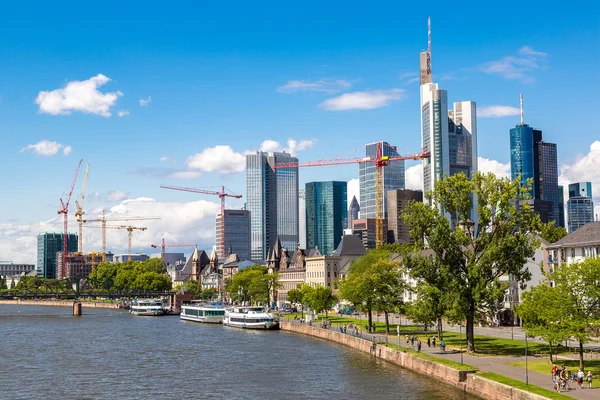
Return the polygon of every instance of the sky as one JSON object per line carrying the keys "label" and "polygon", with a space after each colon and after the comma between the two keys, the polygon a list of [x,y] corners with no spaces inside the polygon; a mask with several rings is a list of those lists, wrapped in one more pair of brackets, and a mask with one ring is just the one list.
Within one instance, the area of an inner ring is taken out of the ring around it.
{"label": "sky", "polygon": [[[496,4],[463,1],[449,8],[449,2],[399,2],[307,1],[292,5],[279,2],[112,2],[63,2],[58,6],[42,2],[15,2],[3,4],[0,20],[0,126],[4,196],[0,196],[0,260],[35,263],[37,232],[61,231],[60,199],[66,200],[77,164],[83,159],[69,208],[69,230],[75,232],[75,200],[80,200],[85,166],[90,163],[84,210],[91,220],[106,210],[108,217],[155,216],[161,220],[114,223],[148,227],[147,231],[133,233],[133,251],[152,253],[150,246],[165,238],[167,243],[193,243],[204,249],[212,248],[219,197],[161,189],[161,184],[217,190],[224,185],[230,193],[244,195],[240,200],[227,198],[227,207],[240,208],[246,196],[244,154],[258,150],[288,150],[302,161],[342,157],[362,157],[365,143],[383,140],[410,154],[421,151],[418,74],[419,52],[427,48],[427,16],[432,16],[432,79],[448,92],[448,101],[469,100],[477,102],[479,169],[509,175],[509,129],[519,122],[519,92],[524,96],[525,122],[543,131],[544,140],[558,144],[560,183],[592,181],[596,213],[600,213],[600,130],[596,124],[599,102],[600,23],[597,5],[562,8],[547,7],[547,3],[506,1]],[[328,180],[349,180],[349,195],[358,194],[357,165],[300,169],[300,183]],[[107,233],[108,249],[118,254],[127,251],[127,232],[115,228]],[[419,189],[422,181],[419,162],[407,162],[407,187]],[[86,229],[83,241],[84,250],[100,250],[100,229]]]}

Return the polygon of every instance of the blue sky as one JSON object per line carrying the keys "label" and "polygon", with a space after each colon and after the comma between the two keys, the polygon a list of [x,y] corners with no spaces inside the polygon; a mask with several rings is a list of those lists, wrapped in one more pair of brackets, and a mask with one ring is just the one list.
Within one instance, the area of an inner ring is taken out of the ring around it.
{"label": "blue sky", "polygon": [[[600,194],[600,172],[589,172],[600,164],[597,153],[589,150],[600,134],[592,116],[598,113],[599,22],[597,5],[556,9],[545,3],[504,2],[495,5],[463,2],[451,8],[448,2],[411,3],[387,2],[306,2],[290,7],[277,2],[178,2],[176,6],[160,2],[62,2],[60,7],[42,2],[4,4],[0,16],[0,130],[2,138],[5,195],[0,197],[0,258],[31,262],[32,233],[56,226],[56,221],[38,224],[55,218],[60,196],[67,189],[79,158],[91,164],[86,208],[119,207],[134,216],[141,210],[132,199],[149,198],[156,200],[146,211],[163,217],[162,225],[153,225],[135,244],[140,251],[148,251],[147,244],[165,235],[173,241],[193,241],[208,247],[213,234],[215,198],[159,189],[160,184],[203,187],[224,186],[245,196],[244,174],[240,170],[240,155],[276,140],[285,149],[290,138],[296,141],[300,160],[362,156],[365,143],[383,139],[411,153],[420,151],[418,83],[410,81],[418,71],[418,55],[427,45],[427,16],[432,16],[433,79],[449,92],[449,101],[468,100],[477,101],[479,156],[502,164],[486,163],[487,167],[503,172],[509,160],[508,130],[519,121],[518,115],[491,118],[482,116],[488,106],[518,107],[519,92],[525,95],[525,122],[544,131],[544,139],[558,144],[560,166],[566,166],[562,182],[587,179],[598,183],[594,192]],[[300,181],[358,178],[356,166],[302,169]],[[175,213],[194,201],[196,223],[193,229]],[[488,113],[514,114],[514,108],[487,108]],[[124,249],[121,237],[113,245],[115,250]],[[72,200],[81,188],[83,169]],[[98,239],[91,233],[90,246]]]}

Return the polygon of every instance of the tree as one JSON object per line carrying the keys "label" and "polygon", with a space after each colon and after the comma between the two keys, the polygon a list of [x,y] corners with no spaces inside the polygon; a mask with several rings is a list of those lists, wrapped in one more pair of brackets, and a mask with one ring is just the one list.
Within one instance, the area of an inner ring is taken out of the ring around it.
{"label": "tree", "polygon": [[227,284],[226,289],[229,293],[232,300],[243,302],[249,301],[264,302],[268,302],[270,293],[274,288],[279,287],[278,274],[269,274],[268,270],[265,266],[255,265],[244,269],[235,274]]}
{"label": "tree", "polygon": [[407,306],[407,315],[413,322],[420,323],[427,325],[432,325],[437,322],[438,338],[441,341],[443,337],[442,317],[446,316],[448,300],[446,298],[446,293],[438,288],[423,281],[418,284],[415,290],[416,295],[416,299]]}
{"label": "tree", "polygon": [[104,289],[108,290],[112,288],[120,265],[106,262],[103,262],[97,265],[95,270],[89,276],[90,282],[95,289]]}
{"label": "tree", "polygon": [[310,308],[314,311],[319,312],[325,309],[326,319],[328,318],[328,311],[338,302],[338,298],[332,292],[331,287],[327,287],[319,285],[315,287],[311,287],[307,285],[307,287],[303,296],[303,299]]}
{"label": "tree", "polygon": [[369,269],[370,278],[373,282],[375,297],[374,307],[378,310],[383,311],[385,316],[386,333],[390,335],[389,318],[389,313],[404,306],[403,294],[407,287],[402,277],[400,267],[398,263],[391,260],[391,254],[387,253],[387,257],[383,257],[377,260]]}
{"label": "tree", "polygon": [[560,226],[555,226],[554,220],[547,223],[540,223],[540,235],[542,238],[550,243],[554,243],[558,241],[567,235],[567,231],[564,227]]}
{"label": "tree", "polygon": [[135,280],[131,285],[132,290],[148,291],[165,291],[170,289],[172,285],[169,277],[163,274],[151,271],[148,271],[138,275]]}
{"label": "tree", "polygon": [[550,344],[550,361],[553,362],[553,346],[563,341],[568,339],[570,335],[565,324],[561,323],[565,310],[563,304],[563,300],[560,296],[560,292],[557,288],[544,284],[534,287],[523,293],[521,303],[516,307],[517,314],[523,322],[523,326],[528,336],[535,337],[540,337]]}
{"label": "tree", "polygon": [[[411,238],[414,242],[412,252],[405,254],[403,262],[415,279],[424,281],[435,287],[440,275],[446,279],[444,290],[449,295],[445,297],[448,307],[448,312],[457,317],[466,319],[467,351],[475,352],[474,335],[474,325],[476,312],[483,313],[503,298],[505,287],[499,280],[502,275],[513,275],[518,282],[525,282],[531,275],[525,267],[526,261],[534,255],[539,243],[535,236],[539,227],[539,218],[528,204],[522,201],[528,199],[528,187],[521,187],[519,179],[512,182],[507,178],[499,178],[490,173],[484,174],[477,172],[471,180],[461,173],[435,181],[434,191],[426,194],[428,202],[422,203],[410,202],[403,217],[409,226]],[[475,198],[477,215],[469,215]],[[435,207],[428,205],[429,200]]]}
{"label": "tree", "polygon": [[300,304],[302,308],[302,318],[304,318],[304,311],[303,292],[298,288],[296,289],[292,289],[287,292],[287,299],[293,304]]}

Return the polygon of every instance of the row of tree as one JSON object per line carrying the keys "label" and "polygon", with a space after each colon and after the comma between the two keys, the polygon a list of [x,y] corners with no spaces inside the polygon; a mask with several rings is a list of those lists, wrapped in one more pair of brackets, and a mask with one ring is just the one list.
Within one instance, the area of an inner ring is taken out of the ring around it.
{"label": "row of tree", "polygon": [[278,289],[280,286],[278,279],[278,273],[272,273],[270,274],[266,266],[259,265],[255,265],[251,267],[245,268],[233,275],[232,279],[227,279],[224,283],[225,289],[229,295],[232,301],[242,302],[267,303],[269,302],[272,291]]}
{"label": "row of tree", "polygon": [[313,286],[306,284],[302,284],[296,289],[288,290],[287,297],[290,302],[296,304],[301,304],[303,308],[302,313],[305,306],[318,313],[324,311],[327,319],[328,313],[339,300],[337,296],[333,294],[331,287],[317,286]]}
{"label": "row of tree", "polygon": [[100,263],[90,275],[88,279],[93,289],[111,291],[117,290],[121,292],[144,291],[163,291],[170,290],[172,286],[170,278],[165,274],[164,265],[161,259],[154,258],[144,261],[130,261],[122,263]]}

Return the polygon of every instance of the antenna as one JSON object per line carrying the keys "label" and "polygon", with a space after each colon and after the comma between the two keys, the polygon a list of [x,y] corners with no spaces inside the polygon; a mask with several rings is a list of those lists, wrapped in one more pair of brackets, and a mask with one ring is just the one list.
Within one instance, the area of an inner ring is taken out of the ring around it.
{"label": "antenna", "polygon": [[428,41],[427,60],[427,74],[431,76],[431,27],[431,20],[429,16],[428,18]]}
{"label": "antenna", "polygon": [[521,92],[520,97],[520,121],[521,125],[524,125],[524,119],[523,102],[523,95]]}

